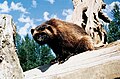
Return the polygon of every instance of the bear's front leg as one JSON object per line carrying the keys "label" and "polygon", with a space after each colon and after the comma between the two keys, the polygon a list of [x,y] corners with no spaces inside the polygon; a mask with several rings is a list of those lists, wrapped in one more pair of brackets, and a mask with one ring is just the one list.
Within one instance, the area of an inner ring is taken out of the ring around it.
{"label": "bear's front leg", "polygon": [[56,58],[52,60],[50,62],[51,66],[52,65],[58,62],[58,58]]}

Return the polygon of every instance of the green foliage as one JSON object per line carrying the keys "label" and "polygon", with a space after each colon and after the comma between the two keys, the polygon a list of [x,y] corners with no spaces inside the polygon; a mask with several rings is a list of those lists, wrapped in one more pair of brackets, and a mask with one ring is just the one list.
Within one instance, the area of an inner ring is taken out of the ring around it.
{"label": "green foliage", "polygon": [[16,44],[17,52],[20,62],[21,66],[23,69],[23,71],[25,71],[39,66],[42,65],[46,64],[50,62],[50,60],[54,58],[53,53],[52,55],[51,50],[47,45],[41,46],[39,46],[34,40],[30,38],[28,34],[24,37],[24,38],[23,40],[19,34],[17,34],[16,39]]}
{"label": "green foliage", "polygon": [[113,19],[112,21],[109,25],[108,37],[108,41],[109,43],[117,40],[120,39],[120,10],[118,5],[116,3],[113,10],[112,9]]}

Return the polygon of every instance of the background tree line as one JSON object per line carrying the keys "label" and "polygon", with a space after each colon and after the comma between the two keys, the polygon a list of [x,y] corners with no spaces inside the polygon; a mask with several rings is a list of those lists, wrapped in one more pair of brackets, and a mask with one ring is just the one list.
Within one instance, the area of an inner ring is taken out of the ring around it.
{"label": "background tree line", "polygon": [[113,8],[111,15],[112,13],[113,18],[111,22],[108,27],[109,28],[107,32],[108,34],[108,43],[115,41],[119,39],[120,39],[120,9],[118,5],[116,3],[114,6],[114,10]]}
{"label": "background tree line", "polygon": [[18,57],[20,61],[21,66],[23,70],[23,71],[30,70],[31,69],[39,66],[42,65],[49,63],[52,58],[53,60],[55,56],[53,55],[50,48],[46,45],[41,46],[34,41],[28,34],[23,38],[21,38],[21,37],[18,33],[16,36],[16,45]]}
{"label": "background tree line", "polygon": [[[50,62],[50,60],[54,59],[55,57],[52,53],[50,48],[46,45],[41,46],[38,44],[30,37],[29,37],[28,33],[24,38],[25,39],[21,38],[21,37],[18,33],[16,36],[16,42],[17,52],[20,62],[21,66],[23,69],[23,71],[25,71],[39,66],[42,65],[46,64]],[[109,30],[107,31],[108,35],[108,41],[109,43],[117,40],[120,39],[120,11],[119,6],[115,4],[114,9],[112,11],[113,19],[111,23],[110,23],[108,27],[110,28],[106,30]]]}

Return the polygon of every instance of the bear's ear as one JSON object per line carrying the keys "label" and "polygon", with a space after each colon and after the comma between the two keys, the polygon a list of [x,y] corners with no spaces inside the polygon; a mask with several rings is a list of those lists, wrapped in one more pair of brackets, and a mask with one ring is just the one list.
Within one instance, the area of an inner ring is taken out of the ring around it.
{"label": "bear's ear", "polygon": [[33,36],[34,30],[34,29],[31,29],[31,33]]}

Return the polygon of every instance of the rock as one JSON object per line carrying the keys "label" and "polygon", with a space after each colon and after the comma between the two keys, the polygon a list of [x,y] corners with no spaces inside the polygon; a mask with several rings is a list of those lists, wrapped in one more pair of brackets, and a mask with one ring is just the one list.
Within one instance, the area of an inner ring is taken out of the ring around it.
{"label": "rock", "polygon": [[104,15],[104,12],[103,14],[102,9],[105,9],[105,3],[101,0],[71,0],[73,1],[74,9],[71,20],[69,21],[79,25],[80,26],[84,28],[87,33],[91,36],[94,42],[94,46],[96,47],[105,46],[103,45],[107,44],[107,37],[106,32],[103,28],[102,22],[104,22],[109,23],[110,21],[108,17]]}
{"label": "rock", "polygon": [[62,64],[57,64],[59,63],[52,65],[45,65],[38,68],[37,68],[24,72],[25,78],[26,79],[119,79],[120,77],[120,41],[119,41],[112,43],[107,46],[104,48],[98,50],[90,51],[85,52],[71,57],[65,62]]}
{"label": "rock", "polygon": [[5,14],[0,14],[0,79],[23,79],[23,72],[20,65],[18,57],[16,53],[15,45],[14,43],[15,39],[14,41],[15,33],[16,29],[12,19],[12,16]]}

